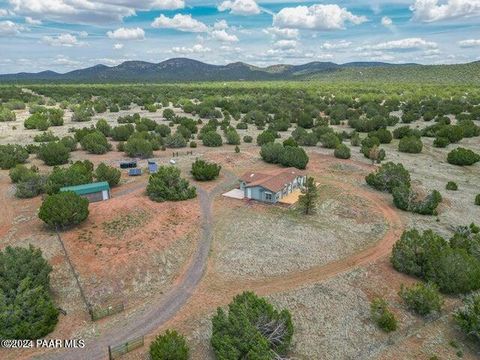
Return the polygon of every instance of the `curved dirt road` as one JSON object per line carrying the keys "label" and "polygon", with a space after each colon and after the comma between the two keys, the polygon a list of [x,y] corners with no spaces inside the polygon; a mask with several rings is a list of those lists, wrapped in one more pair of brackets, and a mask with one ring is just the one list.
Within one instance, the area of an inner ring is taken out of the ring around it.
{"label": "curved dirt road", "polygon": [[[159,299],[152,302],[147,310],[129,321],[126,325],[105,331],[100,337],[87,340],[87,346],[82,350],[68,350],[52,353],[43,354],[40,358],[51,359],[87,359],[92,360],[108,358],[107,349],[109,345],[118,345],[132,338],[153,332],[171,320],[176,314],[181,318],[193,309],[197,311],[207,310],[227,303],[241,289],[253,290],[262,295],[289,290],[327,279],[367,263],[373,262],[389,254],[392,246],[403,230],[403,224],[399,215],[392,206],[386,204],[381,194],[376,193],[344,183],[334,183],[347,192],[352,191],[368,201],[375,203],[388,224],[388,229],[383,238],[372,246],[349,257],[320,266],[288,275],[256,280],[240,280],[228,281],[212,276],[210,284],[198,287],[207,267],[209,252],[213,234],[212,204],[215,197],[224,190],[225,185],[230,184],[236,178],[234,174],[228,171],[224,171],[226,178],[210,192],[198,188],[202,216],[202,235],[192,260],[180,282],[166,294]],[[196,291],[195,298],[190,297]],[[188,301],[188,308],[184,306]]]}
{"label": "curved dirt road", "polygon": [[[121,344],[134,337],[150,333],[162,325],[178,312],[190,297],[203,276],[206,266],[212,238],[212,205],[214,197],[224,190],[225,185],[229,184],[237,178],[232,173],[225,171],[225,179],[212,190],[208,192],[197,186],[200,203],[202,223],[202,234],[192,259],[180,283],[159,299],[153,300],[148,309],[121,327],[113,328],[106,331],[99,337],[86,340],[86,346],[83,350],[76,349],[60,351],[55,353],[46,353],[41,358],[49,359],[90,360],[104,359],[108,358],[108,346]],[[136,186],[132,191],[138,188]]]}

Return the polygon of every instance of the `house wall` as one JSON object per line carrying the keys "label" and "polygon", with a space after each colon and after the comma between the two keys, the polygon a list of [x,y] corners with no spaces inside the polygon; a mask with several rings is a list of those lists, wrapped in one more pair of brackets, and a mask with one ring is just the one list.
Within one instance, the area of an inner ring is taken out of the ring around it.
{"label": "house wall", "polygon": [[89,200],[89,202],[95,202],[107,200],[110,198],[110,192],[107,190],[103,190],[105,191],[101,191],[93,193],[81,195],[80,196]]}

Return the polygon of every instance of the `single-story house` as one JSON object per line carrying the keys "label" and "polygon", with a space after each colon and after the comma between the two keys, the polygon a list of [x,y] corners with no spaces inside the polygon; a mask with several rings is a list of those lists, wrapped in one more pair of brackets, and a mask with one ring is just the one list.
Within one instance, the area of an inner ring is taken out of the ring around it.
{"label": "single-story house", "polygon": [[270,171],[247,172],[240,177],[240,190],[244,192],[244,198],[270,203],[276,203],[294,191],[303,187],[306,182],[306,174],[302,171],[295,168],[286,168]]}
{"label": "single-story house", "polygon": [[64,187],[60,189],[61,192],[65,192],[69,191],[73,192],[82,197],[87,198],[90,202],[94,202],[108,200],[111,196],[110,191],[110,187],[108,182],[95,182],[97,183],[92,183],[73,186]]}

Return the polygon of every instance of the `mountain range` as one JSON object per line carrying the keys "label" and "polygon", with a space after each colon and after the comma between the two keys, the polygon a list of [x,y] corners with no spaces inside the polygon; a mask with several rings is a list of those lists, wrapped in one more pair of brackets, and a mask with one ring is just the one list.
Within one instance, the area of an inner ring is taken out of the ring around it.
{"label": "mountain range", "polygon": [[[213,65],[186,58],[174,58],[158,63],[153,63],[141,61],[127,61],[115,66],[98,65],[65,73],[59,73],[52,71],[45,71],[37,73],[21,73],[0,75],[0,82],[58,82],[87,83],[145,83],[205,81],[304,80],[368,80],[377,77],[381,80],[400,81],[395,77],[409,78],[413,81],[421,81],[423,73],[428,74],[428,78],[441,81],[442,74],[448,69],[449,78],[453,76],[450,82],[454,82],[456,72],[460,73],[459,82],[465,81],[477,83],[479,80],[480,62],[467,64],[449,65],[392,64],[381,62],[354,62],[343,64],[338,64],[331,62],[312,62],[301,65],[278,64],[266,67],[258,67],[240,62],[231,63],[226,65]],[[437,72],[440,79],[434,78]]]}

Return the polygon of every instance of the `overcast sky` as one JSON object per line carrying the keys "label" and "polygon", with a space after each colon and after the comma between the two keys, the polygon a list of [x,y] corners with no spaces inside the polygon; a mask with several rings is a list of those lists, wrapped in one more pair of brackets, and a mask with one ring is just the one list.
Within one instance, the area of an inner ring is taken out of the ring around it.
{"label": "overcast sky", "polygon": [[273,0],[262,1],[248,0],[135,0],[0,0],[0,74],[24,71],[33,72],[49,69],[64,72],[101,63],[110,66],[129,60],[140,60],[159,62],[172,57],[188,57],[215,64],[241,61],[260,66],[279,63],[299,64],[314,61],[332,61],[338,63],[353,61],[382,61],[395,63],[412,62],[428,64],[461,63],[480,60],[480,0],[375,0],[317,1],[313,2]]}

